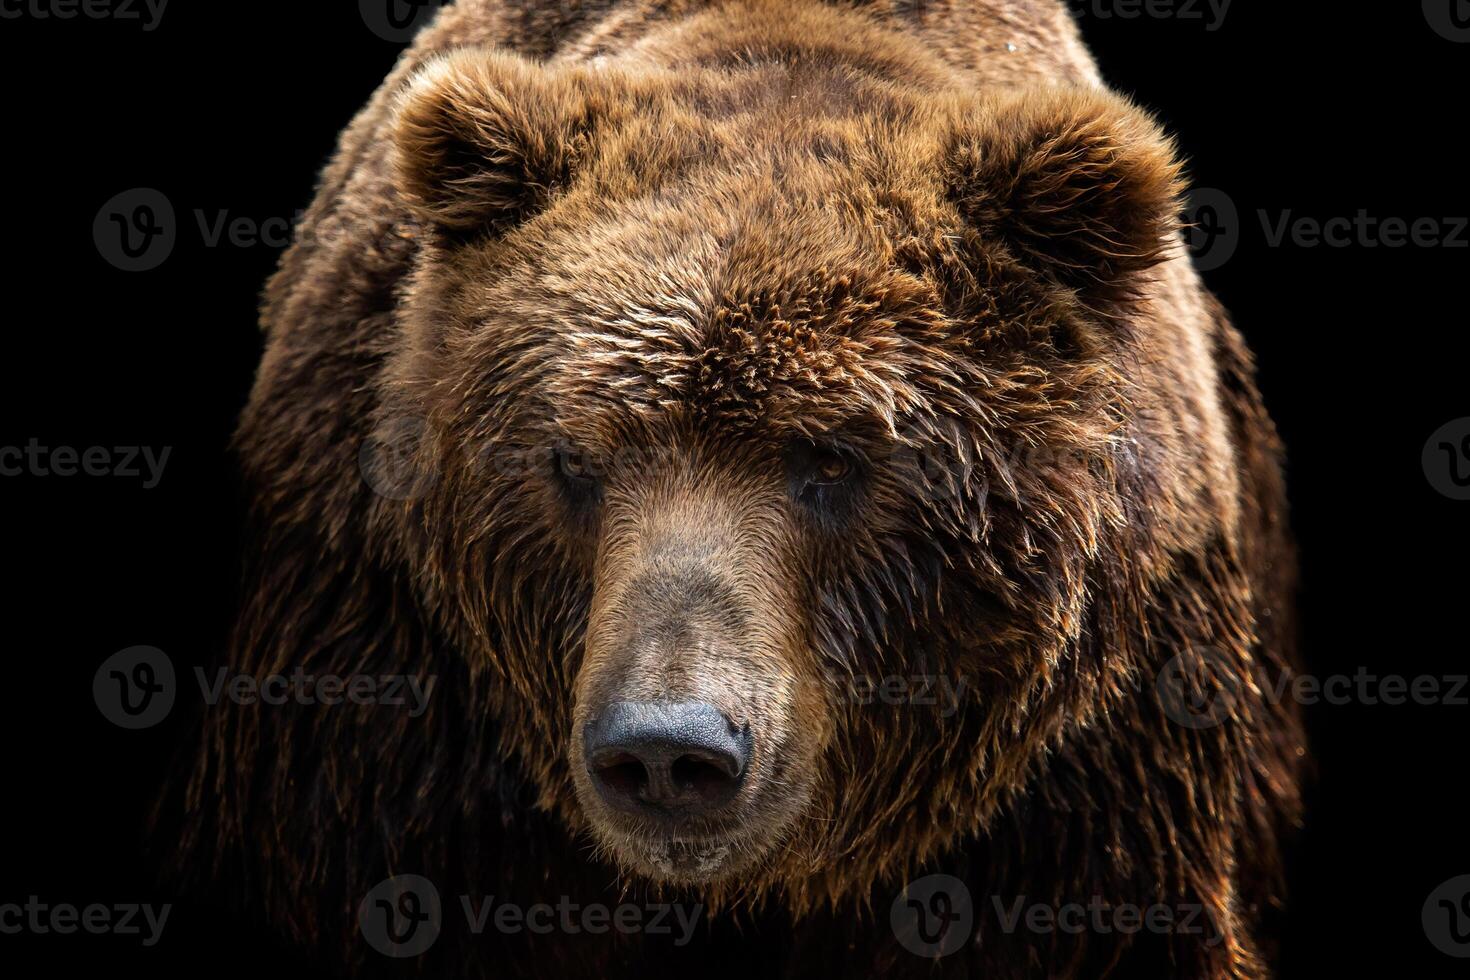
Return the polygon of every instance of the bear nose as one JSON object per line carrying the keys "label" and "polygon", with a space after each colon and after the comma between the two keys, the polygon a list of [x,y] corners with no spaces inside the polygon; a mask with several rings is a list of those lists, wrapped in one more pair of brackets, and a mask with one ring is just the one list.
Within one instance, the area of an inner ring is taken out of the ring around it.
{"label": "bear nose", "polygon": [[642,815],[674,817],[708,815],[730,801],[738,791],[750,759],[752,741],[748,726],[738,728],[714,706],[703,702],[620,702],[613,703],[584,729],[584,749],[590,776],[604,800],[618,809]]}

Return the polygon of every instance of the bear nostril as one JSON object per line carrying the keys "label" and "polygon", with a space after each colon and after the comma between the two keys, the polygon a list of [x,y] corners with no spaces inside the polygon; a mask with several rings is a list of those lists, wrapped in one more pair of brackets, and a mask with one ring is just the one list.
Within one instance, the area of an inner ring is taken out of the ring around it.
{"label": "bear nostril", "polygon": [[697,702],[617,702],[584,730],[584,745],[589,775],[602,798],[614,807],[642,815],[677,816],[707,814],[728,804],[739,792],[751,754],[751,738],[748,729],[737,729],[713,706]]}
{"label": "bear nostril", "polygon": [[612,791],[629,798],[637,798],[644,795],[649,779],[648,773],[642,762],[627,753],[618,753],[613,756],[601,758],[595,766],[595,772],[598,779]]}
{"label": "bear nostril", "polygon": [[714,798],[725,791],[733,779],[738,779],[739,773],[730,771],[731,764],[712,761],[695,755],[685,755],[675,760],[671,768],[671,778],[676,789],[691,792],[701,797]]}

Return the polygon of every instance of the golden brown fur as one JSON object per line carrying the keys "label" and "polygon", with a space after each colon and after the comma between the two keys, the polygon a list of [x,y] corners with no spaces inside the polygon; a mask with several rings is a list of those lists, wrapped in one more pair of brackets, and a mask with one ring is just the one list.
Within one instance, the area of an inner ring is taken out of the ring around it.
{"label": "golden brown fur", "polygon": [[[553,5],[461,0],[429,27],[347,133],[303,228],[266,293],[267,352],[238,439],[254,507],[251,567],[232,656],[239,670],[432,674],[439,693],[422,719],[346,707],[215,713],[188,792],[189,854],[242,870],[276,921],[360,967],[364,954],[351,926],[356,900],[388,872],[426,873],[444,892],[614,901],[619,886],[709,902],[722,929],[753,928],[750,961],[786,969],[931,970],[888,936],[887,901],[923,868],[964,876],[977,900],[1200,904],[1209,936],[987,933],[937,967],[960,976],[1265,976],[1284,830],[1296,820],[1301,737],[1293,712],[1261,695],[1291,663],[1290,570],[1275,434],[1256,397],[1248,353],[1177,247],[1179,163],[1149,117],[1104,89],[1061,4],[1034,0],[880,5],[764,2]],[[699,697],[760,731],[744,825],[686,867],[596,802],[576,736],[599,703],[626,695]],[[527,973],[605,975],[650,954],[584,938],[488,951],[456,936],[421,965],[439,974],[492,972],[503,955]],[[1153,682],[1164,663],[1212,652],[1202,683],[1242,691],[1225,723],[1197,730],[1169,721]],[[948,718],[841,697],[855,679],[898,674],[962,678],[971,696]],[[359,472],[359,447],[399,430],[414,419],[417,490],[404,501],[374,494]],[[835,444],[861,464],[858,485],[815,504],[792,495],[792,447]],[[552,468],[569,451],[595,463],[596,501],[568,501]]]}

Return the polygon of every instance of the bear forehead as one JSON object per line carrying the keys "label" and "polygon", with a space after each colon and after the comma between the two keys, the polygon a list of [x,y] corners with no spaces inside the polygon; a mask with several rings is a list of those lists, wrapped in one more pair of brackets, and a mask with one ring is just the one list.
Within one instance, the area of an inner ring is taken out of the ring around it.
{"label": "bear forehead", "polygon": [[921,370],[949,356],[950,324],[938,286],[914,262],[960,221],[931,162],[939,142],[922,119],[901,123],[861,110],[845,114],[790,112],[790,99],[799,86],[773,101],[768,88],[753,88],[762,98],[691,108],[700,99],[656,100],[603,136],[548,209],[496,247],[478,280],[489,289],[487,317],[511,324],[513,344],[523,343],[525,324],[541,324],[546,359],[541,368],[552,407],[565,418],[633,416],[643,422],[678,412],[740,425],[772,424],[810,430],[831,429],[856,416],[874,416],[891,424],[896,413],[923,405]]}
{"label": "bear forehead", "polygon": [[915,356],[935,357],[949,326],[931,283],[896,266],[891,245],[870,226],[858,231],[829,215],[795,214],[786,205],[752,205],[749,198],[725,208],[680,209],[674,218],[634,213],[581,237],[580,255],[542,276],[542,284],[559,295],[557,323],[550,333],[553,404],[569,412],[590,405],[647,418],[676,411],[730,425],[785,424],[803,428],[830,428],[857,414],[886,418],[918,401]]}

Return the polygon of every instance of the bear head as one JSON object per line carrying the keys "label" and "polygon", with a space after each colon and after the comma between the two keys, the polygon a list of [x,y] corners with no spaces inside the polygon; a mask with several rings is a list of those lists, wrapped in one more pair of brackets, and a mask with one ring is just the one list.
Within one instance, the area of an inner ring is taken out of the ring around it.
{"label": "bear head", "polygon": [[1173,147],[1142,112],[1102,90],[1041,86],[980,93],[956,90],[899,59],[853,67],[815,47],[766,64],[713,54],[678,69],[536,62],[502,51],[463,49],[430,62],[399,96],[392,149],[396,190],[410,210],[418,257],[399,299],[400,342],[386,372],[379,427],[414,419],[421,492],[381,504],[391,513],[423,599],[447,641],[495,675],[497,711],[542,803],[632,875],[724,895],[778,888],[815,900],[932,856],[980,828],[1051,744],[1101,710],[1137,664],[1088,640],[1128,614],[1172,530],[1128,519],[1154,491],[1125,439],[1136,406],[1131,385],[1151,273],[1177,242],[1179,171]]}

